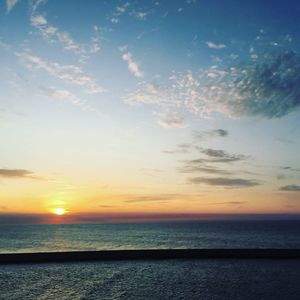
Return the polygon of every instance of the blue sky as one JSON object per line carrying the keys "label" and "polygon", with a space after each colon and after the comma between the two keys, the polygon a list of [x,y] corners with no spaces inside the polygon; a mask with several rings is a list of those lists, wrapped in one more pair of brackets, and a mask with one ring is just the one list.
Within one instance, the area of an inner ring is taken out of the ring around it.
{"label": "blue sky", "polygon": [[300,4],[295,1],[207,1],[193,0],[171,1],[105,1],[8,0],[0,2],[0,59],[1,63],[0,130],[2,138],[0,150],[0,182],[2,186],[0,197],[2,213],[44,213],[60,207],[71,213],[89,212],[130,213],[221,213],[299,213],[300,172],[299,139],[300,71],[299,40],[298,36]]}

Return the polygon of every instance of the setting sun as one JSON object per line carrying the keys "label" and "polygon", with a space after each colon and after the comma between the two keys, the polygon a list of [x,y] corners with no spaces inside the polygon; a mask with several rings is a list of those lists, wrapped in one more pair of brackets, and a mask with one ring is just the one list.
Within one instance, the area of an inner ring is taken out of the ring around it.
{"label": "setting sun", "polygon": [[59,215],[64,215],[66,213],[65,209],[61,208],[57,208],[53,209],[54,214]]}

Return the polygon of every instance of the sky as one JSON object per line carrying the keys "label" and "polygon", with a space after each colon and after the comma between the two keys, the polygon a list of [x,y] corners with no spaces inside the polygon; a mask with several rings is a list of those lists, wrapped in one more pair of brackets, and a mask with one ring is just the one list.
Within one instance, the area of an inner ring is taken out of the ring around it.
{"label": "sky", "polygon": [[83,0],[0,0],[0,136],[0,221],[28,217],[40,221],[51,215],[74,221],[110,219],[194,219],[198,216],[285,215],[300,215],[300,110],[300,58],[299,21],[300,5],[298,1],[174,0],[121,1]]}

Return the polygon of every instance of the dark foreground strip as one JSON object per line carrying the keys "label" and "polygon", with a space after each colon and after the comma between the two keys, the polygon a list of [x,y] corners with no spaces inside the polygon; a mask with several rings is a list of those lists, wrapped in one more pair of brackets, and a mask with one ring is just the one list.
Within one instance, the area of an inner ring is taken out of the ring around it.
{"label": "dark foreground strip", "polygon": [[87,251],[65,252],[22,253],[0,254],[0,264],[38,263],[61,262],[101,261],[115,260],[166,259],[204,259],[208,258],[237,259],[256,259],[260,258],[267,259],[300,259],[300,249],[158,249],[152,250],[119,250],[97,251]]}

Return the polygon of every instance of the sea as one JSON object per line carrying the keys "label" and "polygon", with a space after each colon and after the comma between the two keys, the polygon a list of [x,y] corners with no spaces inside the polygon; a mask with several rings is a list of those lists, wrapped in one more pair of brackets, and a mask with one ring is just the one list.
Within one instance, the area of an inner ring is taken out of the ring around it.
{"label": "sea", "polygon": [[[300,299],[300,260],[244,259],[174,259],[170,260],[113,261],[99,262],[64,263],[0,265],[0,299],[141,299],[296,299]],[[0,225],[0,253],[105,250],[128,249],[235,248],[300,248],[300,221],[244,221],[170,222],[148,223],[108,223],[66,224]]]}

